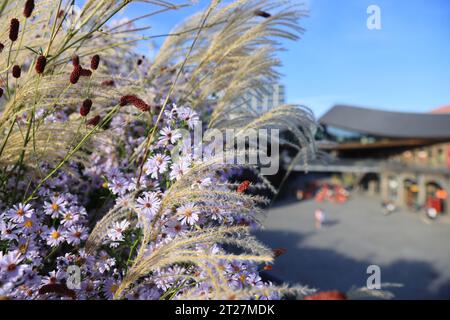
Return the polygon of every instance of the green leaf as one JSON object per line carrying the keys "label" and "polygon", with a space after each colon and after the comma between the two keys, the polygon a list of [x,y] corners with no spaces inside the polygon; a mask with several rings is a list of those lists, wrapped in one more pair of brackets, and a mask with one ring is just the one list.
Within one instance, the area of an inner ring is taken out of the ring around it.
{"label": "green leaf", "polygon": [[34,54],[39,55],[40,55],[40,53],[34,49],[30,47],[26,46],[25,47],[25,48],[33,52]]}

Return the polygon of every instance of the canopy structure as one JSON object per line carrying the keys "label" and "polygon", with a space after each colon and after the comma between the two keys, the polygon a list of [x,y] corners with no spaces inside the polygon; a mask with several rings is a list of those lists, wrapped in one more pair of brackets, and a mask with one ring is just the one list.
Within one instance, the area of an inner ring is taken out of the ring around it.
{"label": "canopy structure", "polygon": [[380,137],[406,139],[404,138],[419,139],[431,139],[435,140],[446,139],[450,139],[450,114],[440,113],[417,113],[395,112],[385,111],[367,108],[342,105],[336,105],[320,118],[319,122],[323,125],[329,126]]}

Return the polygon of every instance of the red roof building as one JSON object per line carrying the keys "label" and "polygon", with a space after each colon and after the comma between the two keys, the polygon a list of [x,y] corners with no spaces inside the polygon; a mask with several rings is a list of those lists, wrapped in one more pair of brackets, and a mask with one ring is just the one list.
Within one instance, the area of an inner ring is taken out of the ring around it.
{"label": "red roof building", "polygon": [[438,108],[434,109],[429,113],[450,113],[450,105],[446,106],[440,107]]}

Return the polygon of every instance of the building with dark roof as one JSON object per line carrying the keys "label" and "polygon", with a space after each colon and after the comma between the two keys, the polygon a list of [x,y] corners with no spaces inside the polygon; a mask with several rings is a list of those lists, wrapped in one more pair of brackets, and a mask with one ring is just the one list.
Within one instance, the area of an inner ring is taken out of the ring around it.
{"label": "building with dark roof", "polygon": [[450,214],[450,205],[447,194],[450,190],[450,114],[443,111],[428,113],[414,113],[392,112],[351,106],[337,105],[332,108],[318,120],[322,128],[318,135],[318,147],[329,155],[329,159],[322,161],[315,161],[308,166],[308,171],[313,172],[350,173],[358,177],[357,179],[369,192],[379,194],[384,201],[394,202],[398,205],[419,209],[434,208],[439,214]]}

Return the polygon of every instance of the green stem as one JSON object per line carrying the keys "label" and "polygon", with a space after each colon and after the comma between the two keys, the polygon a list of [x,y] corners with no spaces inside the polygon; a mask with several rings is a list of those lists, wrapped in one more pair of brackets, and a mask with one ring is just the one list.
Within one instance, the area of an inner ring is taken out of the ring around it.
{"label": "green stem", "polygon": [[40,187],[49,179],[68,161],[83,145],[91,136],[97,129],[103,127],[120,107],[118,104],[117,106],[110,111],[101,123],[97,124],[93,129],[88,132],[76,146],[74,149],[70,150],[59,164],[43,179],[40,182],[33,191],[31,195],[26,199],[25,204],[32,200],[35,194]]}
{"label": "green stem", "polygon": [[144,165],[148,157],[149,149],[154,137],[158,125],[163,115],[168,102],[175,88],[177,82],[188,60],[199,37],[201,32],[206,24],[208,18],[211,13],[220,2],[220,0],[214,2],[210,5],[201,22],[200,26],[192,43],[186,55],[182,64],[179,69],[166,97],[162,106],[161,110],[153,127],[147,138],[144,154],[142,161],[140,165],[139,173],[137,179],[137,186],[139,187],[141,178],[143,171]]}
{"label": "green stem", "polygon": [[15,117],[9,129],[6,137],[4,142],[3,142],[2,146],[0,150],[0,158],[2,154],[9,138],[11,134],[11,133],[16,121],[16,117]]}
{"label": "green stem", "polygon": [[4,1],[1,6],[0,9],[0,15],[2,14],[7,5],[9,1],[10,0],[4,0]]}
{"label": "green stem", "polygon": [[8,99],[10,98],[9,81],[9,71],[10,63],[11,53],[13,45],[13,42],[11,42],[8,54],[7,63],[6,82],[6,92]]}

